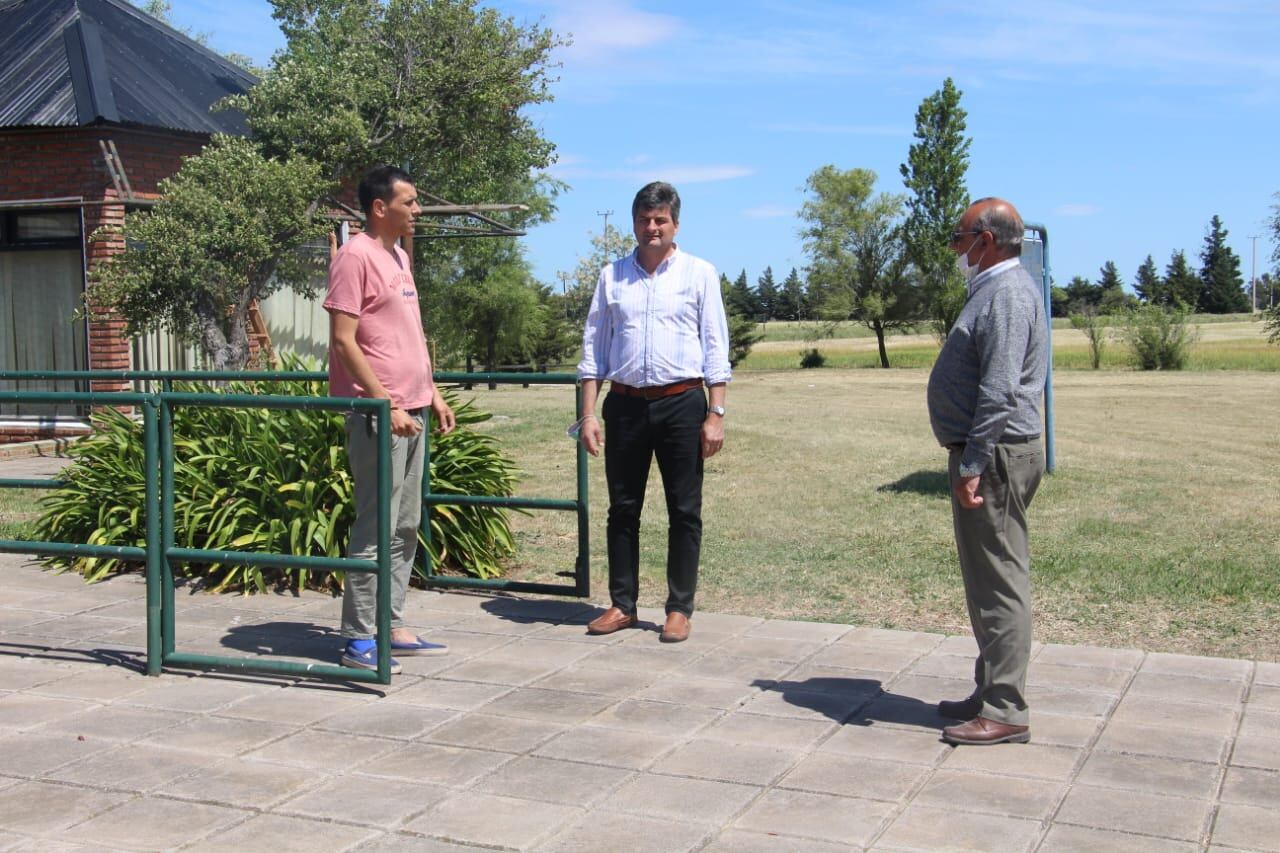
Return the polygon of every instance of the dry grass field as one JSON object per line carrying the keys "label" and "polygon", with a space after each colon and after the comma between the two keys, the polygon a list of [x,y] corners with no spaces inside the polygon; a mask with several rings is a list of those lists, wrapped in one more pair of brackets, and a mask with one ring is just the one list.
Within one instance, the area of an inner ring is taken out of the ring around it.
{"label": "dry grass field", "polygon": [[[1038,639],[1280,660],[1280,547],[1274,529],[1280,514],[1280,438],[1274,429],[1280,374],[1272,372],[1204,372],[1060,371],[1056,374],[1057,472],[1047,478],[1031,511]],[[956,633],[968,631],[952,544],[943,453],[932,440],[924,405],[925,369],[740,371],[730,388],[727,448],[707,465],[704,559],[699,605],[708,610]],[[563,429],[573,418],[572,388],[478,390],[480,405],[498,415],[489,425],[525,471],[522,496],[571,497],[575,449]],[[541,512],[515,518],[521,551],[511,571],[515,577],[548,580],[571,567],[577,535],[572,514]],[[660,606],[664,596],[665,512],[655,466],[643,534],[642,604]],[[603,463],[591,460],[593,598],[606,599]]]}

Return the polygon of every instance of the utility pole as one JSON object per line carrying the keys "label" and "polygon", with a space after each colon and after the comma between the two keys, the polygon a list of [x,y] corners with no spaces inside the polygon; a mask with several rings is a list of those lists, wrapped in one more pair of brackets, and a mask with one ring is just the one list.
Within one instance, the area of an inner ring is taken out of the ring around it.
{"label": "utility pole", "polygon": [[558,273],[562,283],[562,295],[567,294],[567,284],[568,274],[562,271]]}
{"label": "utility pole", "polygon": [[611,248],[608,243],[608,217],[614,213],[613,209],[605,211],[597,211],[597,215],[603,217],[603,235],[606,260],[612,261]]}
{"label": "utility pole", "polygon": [[1252,312],[1258,311],[1257,302],[1256,250],[1257,239],[1260,235],[1251,235],[1252,247],[1251,291],[1251,308]]}

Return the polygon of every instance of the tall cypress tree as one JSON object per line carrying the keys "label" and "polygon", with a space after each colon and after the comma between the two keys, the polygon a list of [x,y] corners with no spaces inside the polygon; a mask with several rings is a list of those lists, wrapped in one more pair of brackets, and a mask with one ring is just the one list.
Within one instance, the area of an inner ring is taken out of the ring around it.
{"label": "tall cypress tree", "polygon": [[771,267],[767,267],[757,281],[756,294],[756,299],[759,305],[760,315],[766,321],[775,318],[777,314],[778,289],[774,279]]}
{"label": "tall cypress tree", "polygon": [[909,194],[904,234],[909,258],[920,273],[929,314],[936,333],[941,337],[947,334],[963,306],[965,287],[956,267],[954,254],[949,249],[950,236],[970,202],[965,180],[971,140],[965,136],[967,113],[960,105],[961,93],[948,77],[941,88],[922,101],[915,116],[915,143],[910,146],[906,163],[900,165],[900,171]]}
{"label": "tall cypress tree", "polygon": [[1244,290],[1239,258],[1226,243],[1228,232],[1223,226],[1219,216],[1214,215],[1208,227],[1201,255],[1202,266],[1200,276],[1202,287],[1199,296],[1198,308],[1201,312],[1218,314],[1250,311],[1249,299]]}
{"label": "tall cypress tree", "polygon": [[783,283],[776,302],[775,315],[778,319],[787,320],[797,320],[806,319],[804,286],[799,277],[797,269],[793,267]]}
{"label": "tall cypress tree", "polygon": [[1185,254],[1182,250],[1174,250],[1165,272],[1166,305],[1194,310],[1198,304],[1201,287],[1200,277],[1189,266]]}
{"label": "tall cypress tree", "polygon": [[1163,305],[1167,303],[1167,295],[1164,291],[1163,282],[1159,275],[1152,256],[1149,253],[1142,265],[1138,268],[1135,278],[1134,290],[1139,299],[1147,303]]}
{"label": "tall cypress tree", "polygon": [[747,273],[744,268],[732,285],[729,295],[729,303],[726,307],[730,313],[741,315],[755,321],[760,314],[760,306],[755,293],[749,283]]}

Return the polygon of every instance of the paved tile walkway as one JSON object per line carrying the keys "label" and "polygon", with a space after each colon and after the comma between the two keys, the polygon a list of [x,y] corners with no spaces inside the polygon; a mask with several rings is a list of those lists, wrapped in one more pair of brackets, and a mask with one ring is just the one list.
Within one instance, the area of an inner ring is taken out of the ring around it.
{"label": "paved tile walkway", "polygon": [[[1038,645],[1031,669],[1032,744],[954,749],[940,742],[936,700],[965,695],[973,648],[969,638],[699,613],[688,644],[660,645],[654,624],[605,638],[586,637],[583,625],[598,609],[583,602],[412,591],[407,619],[428,637],[451,644],[449,657],[404,659],[405,672],[385,691],[279,679],[170,671],[158,678],[144,677],[144,586],[137,576],[92,585],[35,569],[21,556],[0,557],[0,850],[102,849],[455,851],[464,849],[705,851],[964,850],[1280,851],[1280,665],[1087,647]],[[183,651],[334,661],[338,602],[324,595],[238,597],[179,594],[178,645]]]}

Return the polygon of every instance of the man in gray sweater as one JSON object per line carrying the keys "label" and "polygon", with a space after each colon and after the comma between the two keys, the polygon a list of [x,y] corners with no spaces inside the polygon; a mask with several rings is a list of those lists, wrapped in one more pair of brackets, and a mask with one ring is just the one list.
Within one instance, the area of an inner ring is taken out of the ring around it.
{"label": "man in gray sweater", "polygon": [[949,476],[955,536],[971,624],[978,646],[974,691],[966,700],[941,702],[937,709],[944,716],[965,722],[944,729],[943,738],[951,743],[977,745],[1030,741],[1029,713],[1025,695],[1026,672],[1032,641],[1027,509],[1039,485],[1044,466],[1039,407],[1046,376],[1048,353],[1047,323],[1041,291],[1019,261],[1024,227],[1017,210],[1006,201],[985,197],[968,208],[952,235],[951,247],[968,284],[968,298],[941,351],[929,378],[927,398],[932,428],[940,444],[949,450]]}

